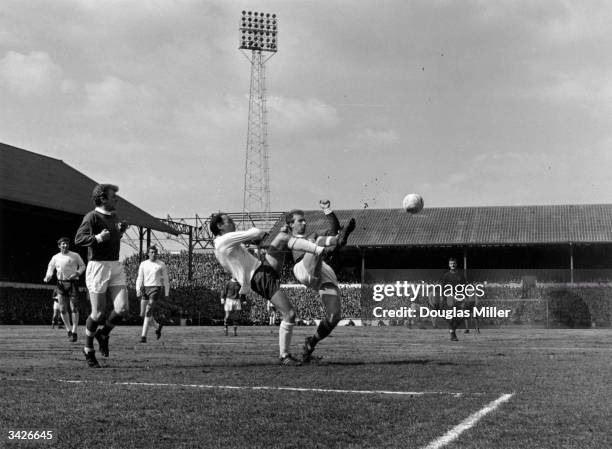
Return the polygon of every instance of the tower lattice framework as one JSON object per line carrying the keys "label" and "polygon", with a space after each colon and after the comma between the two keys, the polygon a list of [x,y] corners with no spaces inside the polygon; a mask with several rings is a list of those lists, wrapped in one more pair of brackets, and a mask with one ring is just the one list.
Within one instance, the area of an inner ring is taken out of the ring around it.
{"label": "tower lattice framework", "polygon": [[[261,214],[265,217],[270,214],[269,151],[268,144],[268,128],[266,98],[266,63],[278,50],[278,23],[276,14],[248,11],[242,11],[239,25],[240,35],[239,48],[249,61],[251,68],[246,151],[244,179],[243,214]],[[250,58],[245,52],[250,50]]]}
{"label": "tower lattice framework", "polygon": [[260,50],[253,50],[251,57],[251,72],[247,137],[244,184],[243,212],[247,213],[254,212],[270,213],[269,163],[267,131],[267,119],[265,73],[265,59]]}

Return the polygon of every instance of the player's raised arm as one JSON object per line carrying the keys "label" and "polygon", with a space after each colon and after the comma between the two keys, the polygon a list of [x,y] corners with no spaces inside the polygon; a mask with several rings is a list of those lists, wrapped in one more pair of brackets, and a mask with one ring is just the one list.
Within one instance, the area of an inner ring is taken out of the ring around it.
{"label": "player's raised arm", "polygon": [[[94,234],[91,222],[92,218],[91,214],[86,214],[83,220],[77,231],[75,238],[75,244],[82,246],[93,246],[103,240],[103,237],[100,235],[98,236]],[[109,232],[106,230],[107,234]]]}
{"label": "player's raised arm", "polygon": [[266,232],[256,228],[252,228],[245,231],[237,231],[229,232],[220,236],[216,238],[215,244],[218,248],[222,246],[229,247],[236,246],[248,242],[256,240],[260,240],[265,237]]}

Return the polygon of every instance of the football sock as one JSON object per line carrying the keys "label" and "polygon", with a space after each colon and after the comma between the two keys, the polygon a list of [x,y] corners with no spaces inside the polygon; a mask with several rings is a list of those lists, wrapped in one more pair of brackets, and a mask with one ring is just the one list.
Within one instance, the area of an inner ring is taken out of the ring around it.
{"label": "football sock", "polygon": [[331,333],[335,326],[330,323],[326,317],[325,319],[321,320],[318,326],[311,342],[314,347],[317,343],[321,340],[327,337]]}
{"label": "football sock", "polygon": [[113,310],[106,321],[105,325],[104,326],[100,332],[101,335],[105,335],[108,336],[111,331],[115,326],[117,324],[122,321],[122,317],[114,310]]}
{"label": "football sock", "polygon": [[290,237],[288,241],[288,245],[289,249],[293,250],[302,251],[309,253],[318,255],[322,253],[324,247],[318,246],[318,245],[303,238]]}
{"label": "football sock", "polygon": [[147,335],[150,324],[151,317],[149,317],[145,316],[143,322],[142,332],[141,336],[144,337]]}
{"label": "football sock", "polygon": [[279,328],[279,348],[280,356],[284,357],[290,354],[290,347],[292,335],[294,324],[284,321],[282,321]]}
{"label": "football sock", "polygon": [[76,334],[77,330],[79,319],[79,313],[77,312],[73,312],[72,315],[72,332]]}
{"label": "football sock", "polygon": [[320,246],[330,246],[335,245],[337,239],[331,236],[326,236],[328,237],[319,237],[317,240],[317,245]]}
{"label": "football sock", "polygon": [[62,312],[61,314],[64,325],[66,330],[70,330],[71,328],[70,318],[70,314],[67,312]]}
{"label": "football sock", "polygon": [[98,322],[94,320],[89,316],[86,321],[86,331],[85,346],[86,350],[93,350],[93,344],[94,336],[98,328],[99,324]]}

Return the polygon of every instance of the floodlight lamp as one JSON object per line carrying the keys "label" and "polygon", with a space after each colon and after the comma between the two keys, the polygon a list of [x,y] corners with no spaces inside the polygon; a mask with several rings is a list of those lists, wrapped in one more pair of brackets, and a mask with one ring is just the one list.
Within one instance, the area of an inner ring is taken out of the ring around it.
{"label": "floodlight lamp", "polygon": [[277,31],[276,14],[270,13],[266,13],[259,11],[252,11],[242,10],[241,20],[239,27],[241,39],[239,39],[241,49],[277,52],[276,37]]}

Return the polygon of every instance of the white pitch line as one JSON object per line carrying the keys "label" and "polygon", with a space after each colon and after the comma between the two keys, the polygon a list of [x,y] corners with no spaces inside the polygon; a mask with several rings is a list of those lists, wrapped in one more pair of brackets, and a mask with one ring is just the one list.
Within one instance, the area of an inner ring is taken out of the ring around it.
{"label": "white pitch line", "polygon": [[463,421],[451,429],[445,434],[431,442],[422,449],[438,449],[443,447],[455,440],[465,431],[472,427],[487,414],[497,409],[502,404],[510,399],[514,394],[503,394],[499,398],[485,406],[485,407],[469,416]]}
{"label": "white pitch line", "polygon": [[88,384],[92,383],[99,384],[129,386],[158,387],[177,387],[186,388],[209,389],[245,390],[258,391],[286,391],[303,392],[326,393],[354,394],[375,395],[419,396],[430,395],[450,395],[456,397],[460,397],[466,395],[483,395],[486,393],[467,393],[444,391],[403,391],[381,390],[355,390],[333,389],[290,387],[260,386],[239,386],[221,385],[199,384],[182,384],[162,383],[140,382],[97,382],[78,380],[64,380],[60,379],[58,382],[78,384]]}

